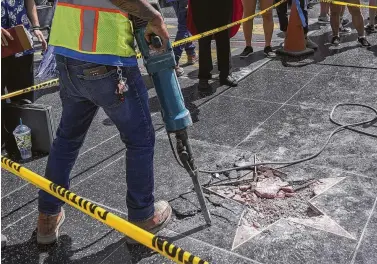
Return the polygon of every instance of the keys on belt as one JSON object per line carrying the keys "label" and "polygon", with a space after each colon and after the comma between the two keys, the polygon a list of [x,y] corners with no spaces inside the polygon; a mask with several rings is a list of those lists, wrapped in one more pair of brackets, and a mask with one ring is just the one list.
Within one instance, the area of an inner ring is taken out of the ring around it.
{"label": "keys on belt", "polygon": [[118,93],[119,100],[124,103],[125,97],[124,93],[128,91],[127,79],[123,77],[122,73],[122,69],[119,67],[117,67],[118,81],[117,88],[115,92],[117,95]]}

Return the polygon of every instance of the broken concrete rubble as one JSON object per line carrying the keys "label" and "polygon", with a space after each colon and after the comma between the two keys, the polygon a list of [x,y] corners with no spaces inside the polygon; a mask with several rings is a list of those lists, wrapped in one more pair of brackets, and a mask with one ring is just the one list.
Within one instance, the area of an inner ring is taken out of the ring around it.
{"label": "broken concrete rubble", "polygon": [[[313,189],[315,185],[313,181],[302,181],[291,184],[283,179],[287,177],[283,172],[267,167],[258,167],[254,179],[252,170],[239,170],[236,172],[247,172],[245,176],[241,177],[238,175],[237,179],[229,179],[224,181],[214,182],[208,187],[205,188],[224,198],[230,199],[247,206],[246,212],[244,216],[241,224],[257,229],[262,229],[281,218],[292,217],[308,218],[318,214],[318,212],[313,212],[309,206],[308,202],[314,195]],[[235,165],[241,165],[240,162]],[[242,162],[246,162],[243,158]]]}
{"label": "broken concrete rubble", "polygon": [[244,192],[251,188],[251,185],[243,185],[239,186],[239,189]]}

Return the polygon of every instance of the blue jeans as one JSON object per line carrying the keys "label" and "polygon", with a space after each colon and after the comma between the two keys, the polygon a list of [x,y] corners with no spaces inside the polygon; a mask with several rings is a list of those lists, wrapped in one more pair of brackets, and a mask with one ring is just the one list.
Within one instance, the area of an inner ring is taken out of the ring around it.
{"label": "blue jeans", "polygon": [[[127,193],[126,200],[129,220],[136,221],[146,220],[154,215],[154,184],[153,163],[155,135],[149,110],[147,89],[142,79],[138,66],[122,67],[123,77],[127,79],[128,90],[125,94],[125,100],[121,102],[115,92],[118,82],[117,67],[107,66],[107,73],[91,76],[85,76],[84,70],[91,69],[101,66],[96,64],[80,61],[56,55],[57,67],[60,74],[60,94],[63,108],[61,120],[51,150],[46,168],[45,177],[56,184],[68,189],[70,184],[69,176],[90,125],[99,108],[102,107],[106,113],[118,128],[121,139],[126,146],[126,171]],[[59,213],[64,202],[43,191],[39,191],[39,212],[50,215]]]}
{"label": "blue jeans", "polygon": [[[177,0],[172,2],[172,5],[175,11],[176,15],[178,19],[178,29],[175,40],[176,41],[186,38],[191,36],[191,35],[187,28],[186,24],[187,16],[187,10],[188,0]],[[195,45],[191,42],[187,43],[187,44],[175,47],[174,49],[175,59],[178,66],[180,58],[181,57],[184,49],[189,57],[195,55]]]}

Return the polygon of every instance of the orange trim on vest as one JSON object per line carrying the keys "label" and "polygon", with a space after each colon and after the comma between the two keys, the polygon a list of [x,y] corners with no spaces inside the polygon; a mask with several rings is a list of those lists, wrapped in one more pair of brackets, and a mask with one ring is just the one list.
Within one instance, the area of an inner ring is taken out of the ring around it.
{"label": "orange trim on vest", "polygon": [[122,11],[117,9],[103,8],[93,7],[89,6],[85,6],[73,4],[65,3],[58,2],[57,5],[63,6],[80,9],[83,10],[90,10],[98,12],[98,11],[114,13],[119,13],[125,16],[126,17],[128,17],[128,14]]}
{"label": "orange trim on vest", "polygon": [[94,52],[96,51],[97,39],[98,28],[99,12],[97,11],[96,10],[95,14],[94,29],[93,36],[92,51]]}
{"label": "orange trim on vest", "polygon": [[80,29],[79,44],[79,50],[82,50],[82,45],[84,34],[84,10],[81,10],[80,15]]}

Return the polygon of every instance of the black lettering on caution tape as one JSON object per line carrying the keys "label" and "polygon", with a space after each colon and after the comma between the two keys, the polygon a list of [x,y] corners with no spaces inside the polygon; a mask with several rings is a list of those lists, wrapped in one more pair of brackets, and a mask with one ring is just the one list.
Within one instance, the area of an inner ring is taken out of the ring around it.
{"label": "black lettering on caution tape", "polygon": [[182,262],[183,262],[183,258],[184,254],[185,251],[181,249],[180,248],[178,255],[178,260]]}
{"label": "black lettering on caution tape", "polygon": [[40,89],[44,89],[52,86],[58,84],[58,81],[56,80],[52,80],[54,81],[51,81],[43,83],[27,88],[26,88],[22,90],[22,94],[25,93],[32,91],[38,90]]}
{"label": "black lettering on caution tape", "polygon": [[103,212],[97,211],[97,214],[101,219],[106,220],[107,216],[109,212],[104,210]]}
{"label": "black lettering on caution tape", "polygon": [[103,220],[106,221],[107,217],[109,213],[108,211],[101,209],[96,205],[86,200],[81,197],[79,197],[66,189],[53,183],[50,183],[49,187],[51,191],[68,200],[77,205],[83,209],[91,213],[92,215],[97,216]]}
{"label": "black lettering on caution tape", "polygon": [[[156,249],[167,254],[169,256],[175,259],[178,254],[178,261],[185,264],[193,264],[193,263],[195,256],[188,252],[184,251],[184,250],[173,245],[167,241],[156,236],[155,235],[152,239],[152,246]],[[188,260],[184,260],[184,254],[189,254],[189,256]],[[199,260],[198,264],[204,264],[205,262],[206,261],[200,260]]]}
{"label": "black lettering on caution tape", "polygon": [[1,158],[1,162],[7,166],[13,168],[11,169],[18,171],[16,172],[20,172],[20,170],[22,167],[22,166],[18,164],[7,158],[3,157]]}
{"label": "black lettering on caution tape", "polygon": [[177,247],[173,246],[172,249],[171,253],[170,250],[171,243],[167,242],[165,246],[165,251],[169,256],[174,257],[176,256],[177,252]]}
{"label": "black lettering on caution tape", "polygon": [[89,202],[88,201],[83,199],[84,201],[84,202],[82,206],[83,209],[87,210],[87,205]]}

